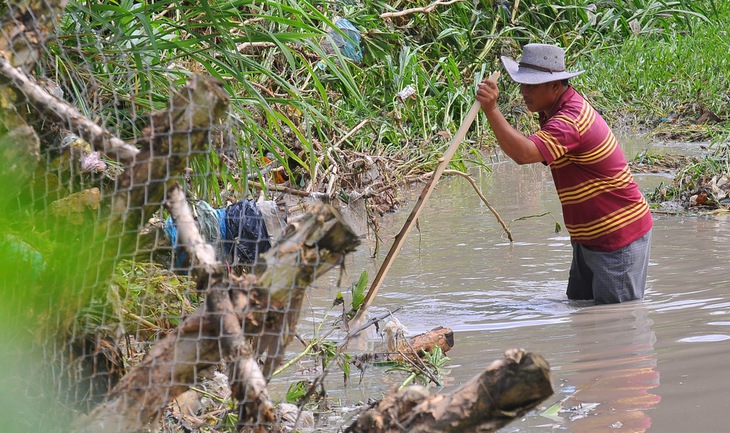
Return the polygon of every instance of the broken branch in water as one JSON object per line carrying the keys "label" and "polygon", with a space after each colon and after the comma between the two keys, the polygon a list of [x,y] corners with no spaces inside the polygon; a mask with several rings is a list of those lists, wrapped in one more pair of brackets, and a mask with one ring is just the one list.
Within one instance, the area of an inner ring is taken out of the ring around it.
{"label": "broken branch in water", "polygon": [[475,180],[469,175],[463,172],[456,170],[445,170],[443,174],[455,174],[463,177],[469,181],[475,191],[482,201],[488,208],[492,213],[498,221],[509,238],[510,242],[514,242],[511,232],[508,227],[497,212],[490,204],[486,198],[479,189],[477,185]]}
{"label": "broken branch in water", "polygon": [[510,221],[509,225],[513,224],[512,223],[512,222],[525,220],[533,218],[536,218],[544,216],[549,216],[554,220],[555,224],[555,233],[559,233],[562,229],[562,227],[560,223],[551,212],[543,212],[545,213],[534,215],[528,215],[517,218],[514,219]]}

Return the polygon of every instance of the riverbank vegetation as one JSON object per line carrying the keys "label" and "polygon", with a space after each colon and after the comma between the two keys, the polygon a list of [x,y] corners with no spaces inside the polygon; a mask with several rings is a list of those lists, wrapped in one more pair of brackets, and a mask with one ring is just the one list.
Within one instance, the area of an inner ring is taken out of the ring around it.
{"label": "riverbank vegetation", "polygon": [[[233,134],[216,143],[217,152],[193,160],[192,193],[220,204],[228,195],[237,196],[294,189],[304,195],[320,193],[332,198],[370,197],[370,209],[378,213],[397,207],[396,186],[430,171],[473,102],[476,83],[493,70],[500,70],[499,55],[518,56],[522,45],[529,42],[558,43],[567,49],[569,67],[588,70],[572,83],[594,103],[613,125],[658,138],[726,142],[728,133],[728,25],[730,9],[726,2],[633,0],[615,2],[576,0],[568,2],[487,0],[422,3],[372,1],[314,2],[260,2],[218,1],[214,3],[126,2],[70,3],[68,21],[47,67],[84,112],[115,120],[114,127],[124,139],[138,135],[139,114],[162,107],[167,86],[180,82],[191,73],[204,72],[222,79],[233,97],[231,105]],[[484,163],[481,156],[495,145],[481,113],[452,165],[459,170]],[[526,132],[536,127],[534,117],[523,108],[517,86],[504,77],[500,104],[510,121]],[[272,183],[261,171],[276,170],[279,184]],[[96,86],[78,86],[92,76]]]}

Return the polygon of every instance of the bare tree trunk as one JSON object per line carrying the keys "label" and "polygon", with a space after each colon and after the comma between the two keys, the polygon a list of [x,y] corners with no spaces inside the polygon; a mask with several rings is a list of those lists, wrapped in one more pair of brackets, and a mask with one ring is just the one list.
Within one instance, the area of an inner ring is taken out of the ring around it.
{"label": "bare tree trunk", "polygon": [[494,362],[481,374],[475,377],[451,394],[430,396],[422,387],[409,387],[395,394],[388,395],[373,408],[360,415],[356,422],[345,430],[349,433],[393,433],[407,431],[412,433],[439,432],[494,432],[530,410],[553,393],[547,362],[540,356],[517,348],[505,352],[505,358]]}

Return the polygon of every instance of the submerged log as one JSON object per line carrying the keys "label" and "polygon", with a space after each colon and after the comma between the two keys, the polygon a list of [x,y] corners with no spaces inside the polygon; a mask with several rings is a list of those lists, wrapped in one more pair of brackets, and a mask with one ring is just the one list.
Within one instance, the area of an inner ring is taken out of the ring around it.
{"label": "submerged log", "polygon": [[345,431],[349,433],[393,433],[407,431],[412,433],[431,432],[494,432],[532,409],[553,393],[547,362],[539,355],[519,349],[506,351],[504,359],[495,361],[483,372],[450,394],[429,396],[423,387],[409,387],[397,393],[387,396],[374,407],[366,411]]}

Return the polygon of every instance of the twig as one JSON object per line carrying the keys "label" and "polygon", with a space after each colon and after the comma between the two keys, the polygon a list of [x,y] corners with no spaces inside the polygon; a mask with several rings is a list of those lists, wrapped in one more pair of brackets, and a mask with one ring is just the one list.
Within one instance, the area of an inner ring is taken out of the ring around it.
{"label": "twig", "polygon": [[362,121],[351,130],[336,143],[334,147],[339,148],[340,145],[345,141],[370,122],[370,119],[366,119]]}
{"label": "twig", "polygon": [[405,362],[425,376],[432,382],[437,386],[441,387],[441,383],[438,379],[428,368],[423,361],[418,355],[410,344],[409,344],[411,351],[415,356],[414,358],[418,360],[418,362],[414,361],[411,357],[405,354],[402,350],[398,350],[397,352]]}
{"label": "twig", "polygon": [[486,198],[479,189],[475,180],[471,176],[466,173],[456,170],[445,170],[443,174],[455,174],[463,177],[469,181],[475,191],[482,201],[488,208],[492,213],[498,221],[506,233],[510,242],[514,242],[513,237],[508,227],[494,208],[490,204]]}
{"label": "twig", "polygon": [[251,185],[254,189],[261,190],[266,189],[270,191],[274,191],[292,195],[300,197],[309,197],[322,200],[326,200],[326,194],[320,192],[312,191],[304,191],[283,186],[266,184],[262,186],[260,183],[252,183]]}
{"label": "twig", "polygon": [[276,44],[271,42],[245,42],[237,45],[237,51],[242,52],[250,48],[271,48],[276,47]]}
{"label": "twig", "polygon": [[337,165],[334,165],[332,171],[332,172],[329,176],[329,181],[325,192],[326,196],[330,198],[330,200],[333,196],[333,192],[335,183],[338,177],[337,172]]}
{"label": "twig", "polygon": [[516,18],[516,17],[520,2],[520,0],[515,0],[513,6],[512,10],[510,23],[514,23]]}
{"label": "twig", "polygon": [[271,98],[280,97],[283,95],[278,95],[274,94],[271,90],[260,84],[249,80],[249,84],[268,94]]}
{"label": "twig", "polygon": [[512,222],[525,220],[533,218],[536,218],[548,215],[549,216],[555,221],[556,225],[555,233],[556,232],[557,233],[561,231],[561,225],[560,223],[551,212],[548,211],[541,214],[533,215],[528,215],[516,218],[510,221],[510,226]]}
{"label": "twig", "polygon": [[[399,311],[403,307],[399,307],[395,309],[379,316],[372,317],[364,323],[360,324],[356,328],[347,330],[347,334],[338,344],[338,350],[344,350],[347,346],[351,339],[355,337],[363,331],[373,325],[383,320],[388,317],[391,317],[395,312]],[[352,323],[350,322],[343,321],[345,327],[349,326]]]}
{"label": "twig", "polygon": [[124,314],[136,321],[146,326],[151,330],[157,331],[161,331],[161,327],[125,309]]}
{"label": "twig", "polygon": [[[305,191],[288,187],[266,183],[264,186],[259,183],[251,183],[251,187],[259,191],[264,190],[274,191],[299,197],[307,197],[326,202],[332,198],[330,194],[316,191]],[[363,198],[369,198],[380,194],[386,191],[397,188],[399,184],[397,182],[377,186],[379,182],[374,185],[369,186],[360,192],[351,193],[351,200],[357,200]],[[332,174],[336,176],[336,172]]]}
{"label": "twig", "polygon": [[464,0],[451,0],[449,1],[437,1],[432,3],[425,7],[412,8],[397,12],[389,12],[383,13],[379,16],[384,19],[387,18],[399,17],[415,13],[429,13],[439,6],[444,6],[449,5],[463,1]]}

